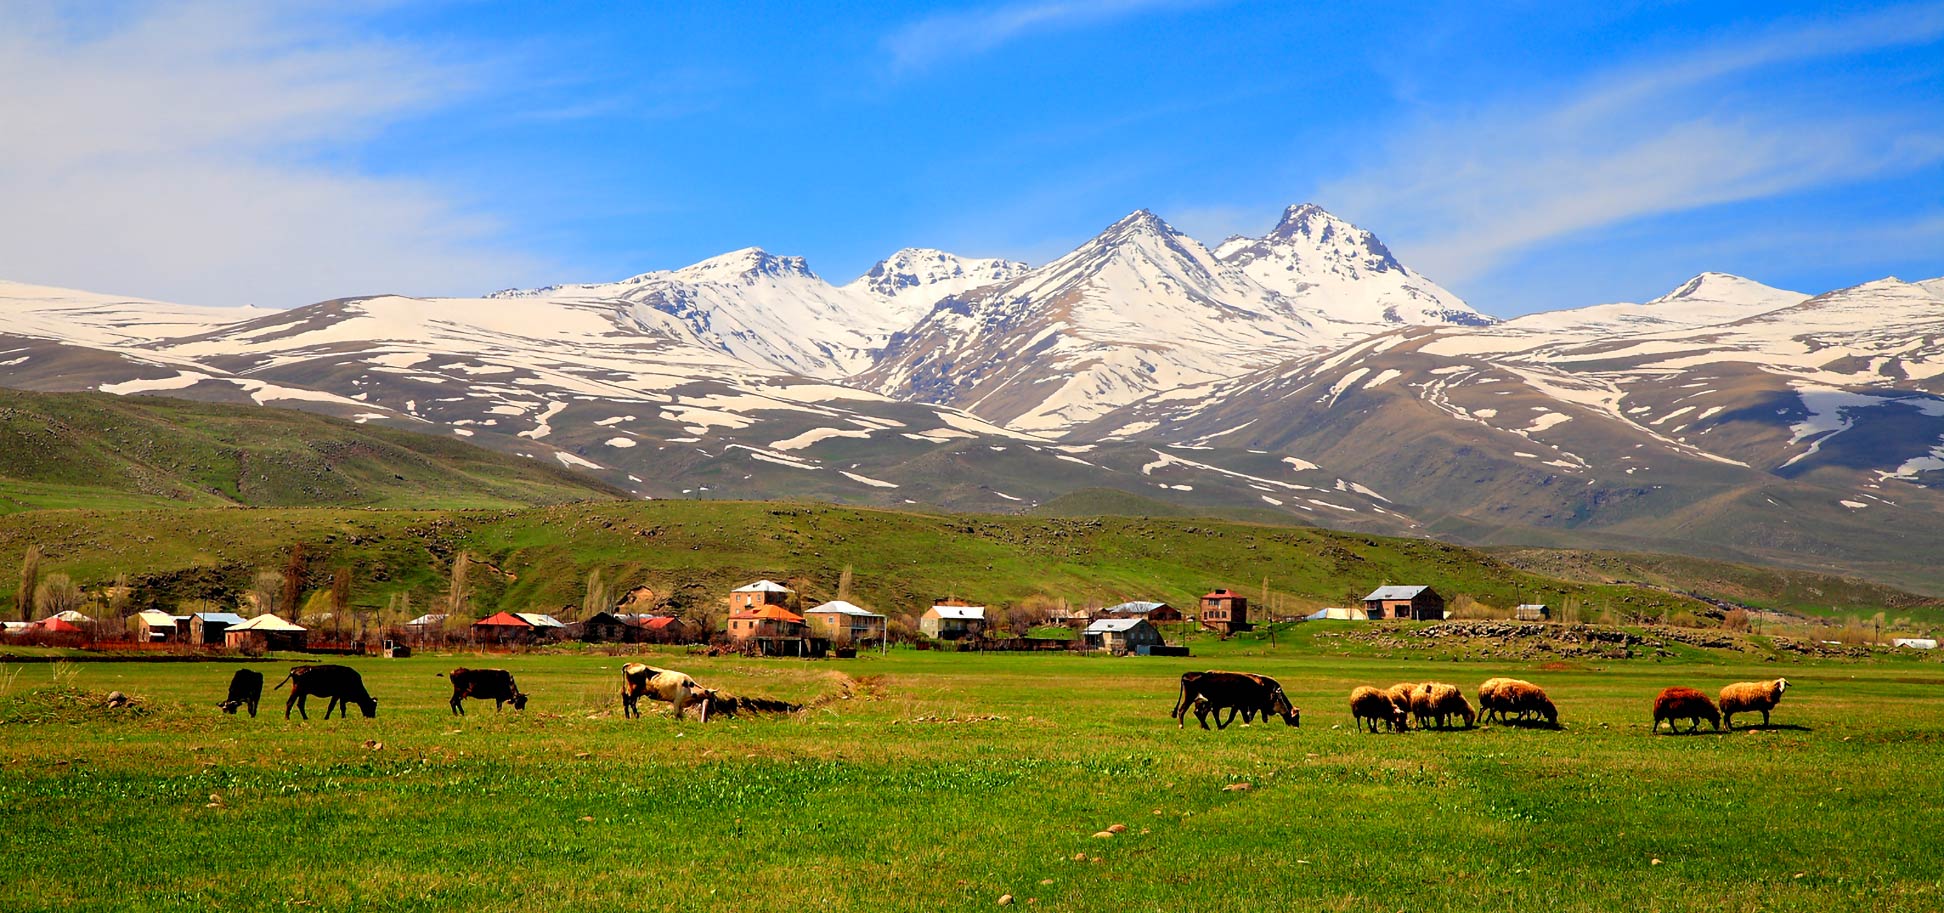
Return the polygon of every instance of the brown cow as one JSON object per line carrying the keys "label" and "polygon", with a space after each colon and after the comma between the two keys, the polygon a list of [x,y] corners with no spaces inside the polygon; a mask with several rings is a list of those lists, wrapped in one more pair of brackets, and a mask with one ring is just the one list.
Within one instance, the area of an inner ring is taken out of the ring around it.
{"label": "brown cow", "polygon": [[460,666],[449,673],[437,673],[450,678],[454,691],[449,703],[454,715],[464,715],[463,700],[469,697],[483,700],[490,699],[495,701],[496,712],[503,710],[503,705],[510,701],[517,710],[524,710],[528,696],[519,690],[512,675],[504,669],[468,669]]}
{"label": "brown cow", "polygon": [[[1216,717],[1217,727],[1225,729],[1234,719],[1237,712],[1243,713],[1246,726],[1259,712],[1265,721],[1273,714],[1282,717],[1288,726],[1300,726],[1300,711],[1291,705],[1279,683],[1269,677],[1247,673],[1221,671],[1183,672],[1180,682],[1180,697],[1171,715],[1178,720],[1178,728],[1184,727],[1187,714],[1204,702]],[[1201,728],[1208,729],[1207,720],[1197,711]],[[1225,709],[1230,712],[1225,720],[1219,712]]]}

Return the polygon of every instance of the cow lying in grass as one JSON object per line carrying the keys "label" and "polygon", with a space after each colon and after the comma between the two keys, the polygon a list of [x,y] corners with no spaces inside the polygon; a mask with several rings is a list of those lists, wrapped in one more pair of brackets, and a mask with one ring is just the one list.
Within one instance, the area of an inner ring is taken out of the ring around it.
{"label": "cow lying in grass", "polygon": [[248,712],[252,719],[256,716],[263,686],[263,677],[261,673],[248,669],[238,669],[232,677],[226,699],[218,705],[225,713],[234,715],[239,707],[247,706]]}
{"label": "cow lying in grass", "polygon": [[341,717],[348,715],[348,707],[354,704],[359,705],[365,718],[376,717],[377,701],[368,694],[358,673],[353,669],[340,665],[297,666],[276,686],[281,688],[286,681],[291,685],[291,693],[286,705],[286,720],[293,706],[304,719],[308,718],[305,709],[306,697],[312,695],[329,698],[325,719],[336,709]]}
{"label": "cow lying in grass", "polygon": [[463,700],[469,698],[495,701],[496,712],[501,711],[505,703],[511,702],[517,710],[523,710],[527,702],[527,695],[519,690],[512,675],[504,669],[469,669],[461,667],[440,675],[448,677],[454,688],[449,704],[454,715],[464,715]]}
{"label": "cow lying in grass", "polygon": [[622,667],[623,683],[621,694],[625,717],[640,717],[637,701],[644,696],[673,705],[676,718],[681,718],[689,704],[700,703],[700,720],[706,723],[715,697],[715,691],[701,687],[689,675],[677,671],[657,669],[640,663],[627,663]]}
{"label": "cow lying in grass", "polygon": [[[1224,729],[1241,712],[1246,726],[1259,713],[1265,721],[1273,714],[1282,717],[1288,726],[1300,726],[1300,711],[1291,705],[1279,683],[1269,677],[1247,673],[1219,671],[1182,673],[1180,696],[1171,716],[1178,720],[1178,728],[1184,727],[1187,714],[1193,709],[1203,729],[1209,729],[1205,713],[1212,712],[1219,728]],[[1229,711],[1226,720],[1221,715],[1222,709]]]}

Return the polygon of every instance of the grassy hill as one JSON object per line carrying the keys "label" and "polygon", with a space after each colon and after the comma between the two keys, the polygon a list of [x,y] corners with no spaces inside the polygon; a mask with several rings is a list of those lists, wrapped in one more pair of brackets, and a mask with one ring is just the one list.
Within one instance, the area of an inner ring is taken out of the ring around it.
{"label": "grassy hill", "polygon": [[304,412],[146,397],[124,398],[101,394],[52,394],[0,389],[0,512],[53,508],[124,509],[165,506],[333,506],[447,508],[531,505],[619,495],[602,483],[553,467],[444,438],[356,424]]}
{"label": "grassy hill", "polygon": [[[301,542],[310,560],[308,588],[322,588],[337,566],[352,570],[352,606],[375,611],[403,593],[420,612],[446,591],[454,555],[470,553],[471,612],[543,610],[581,604],[591,572],[616,591],[645,584],[669,607],[705,610],[716,608],[731,587],[761,576],[786,581],[811,602],[834,598],[844,569],[854,572],[849,599],[893,615],[918,612],[934,597],[951,594],[996,605],[1063,599],[1078,607],[1144,597],[1189,606],[1210,587],[1230,586],[1267,605],[1277,615],[1351,603],[1377,584],[1421,583],[1498,608],[1532,600],[1609,611],[1620,617],[1680,617],[1709,611],[1702,602],[1668,589],[1711,594],[1706,581],[1669,574],[1670,589],[1547,575],[1479,550],[1425,540],[1182,518],[1053,518],[934,514],[789,503],[656,501],[569,504],[514,510],[444,511],[283,510],[43,511],[0,516],[0,566],[11,566],[31,543],[45,551],[42,573],[66,573],[85,586],[99,586],[127,574],[138,604],[172,606],[185,599],[233,600],[258,570],[282,568],[292,546]],[[1815,609],[1824,614],[1875,614],[1886,591],[1846,591]],[[1915,618],[1938,611],[1935,604],[1900,593],[1897,613]],[[12,580],[0,579],[0,594],[10,594]]]}

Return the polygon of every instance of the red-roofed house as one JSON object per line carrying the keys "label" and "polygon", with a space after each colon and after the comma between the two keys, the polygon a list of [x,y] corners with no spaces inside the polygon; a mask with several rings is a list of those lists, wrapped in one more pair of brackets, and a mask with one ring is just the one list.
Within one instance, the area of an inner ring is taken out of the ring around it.
{"label": "red-roofed house", "polygon": [[473,623],[471,629],[474,642],[498,644],[529,643],[535,638],[536,628],[533,623],[513,613],[501,611]]}

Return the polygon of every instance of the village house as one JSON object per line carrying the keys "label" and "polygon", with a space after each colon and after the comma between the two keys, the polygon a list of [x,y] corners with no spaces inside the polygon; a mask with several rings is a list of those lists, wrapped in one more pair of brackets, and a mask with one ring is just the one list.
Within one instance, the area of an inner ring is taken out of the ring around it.
{"label": "village house", "polygon": [[1080,629],[1085,627],[1093,620],[1093,616],[1084,610],[1071,608],[1052,612],[1046,619],[1049,624],[1060,625],[1075,629]]}
{"label": "village house", "polygon": [[569,626],[569,633],[574,639],[591,643],[630,643],[642,641],[645,633],[637,620],[638,616],[617,614],[612,612],[602,611]]}
{"label": "village house", "polygon": [[138,642],[176,642],[184,640],[189,632],[187,625],[188,616],[175,616],[165,612],[149,610],[137,613],[129,619],[130,632]]}
{"label": "village house", "polygon": [[886,635],[886,616],[868,611],[842,599],[824,603],[803,613],[812,631],[836,644],[848,645],[882,642]]}
{"label": "village house", "polygon": [[566,626],[552,615],[541,613],[513,613],[518,617],[534,627],[534,640],[556,640],[565,637]]}
{"label": "village house", "polygon": [[1248,621],[1248,607],[1246,598],[1224,587],[1210,592],[1201,597],[1199,619],[1204,627],[1226,636],[1233,633],[1249,631],[1253,627]]}
{"label": "village house", "polygon": [[736,589],[731,592],[729,598],[729,607],[732,614],[755,609],[767,605],[779,606],[787,608],[790,598],[795,592],[789,588],[768,579],[763,579]]}
{"label": "village house", "polygon": [[1445,599],[1429,586],[1381,586],[1364,597],[1365,608],[1372,612],[1371,618],[1426,620],[1443,620],[1445,610]]}
{"label": "village house", "polygon": [[935,604],[920,617],[919,628],[925,636],[942,640],[955,640],[982,635],[987,625],[986,607],[969,605],[954,599],[935,600]]}
{"label": "village house", "polygon": [[1118,655],[1136,652],[1140,647],[1158,645],[1164,643],[1160,633],[1145,617],[1102,618],[1091,623],[1083,632],[1088,648],[1105,650]]}
{"label": "village house", "polygon": [[696,642],[704,633],[699,624],[676,616],[660,616],[638,615],[636,623],[642,632],[644,640],[651,643],[676,644]]}
{"label": "village house", "polygon": [[474,622],[470,629],[472,641],[476,643],[500,645],[522,644],[534,642],[537,629],[531,622],[511,612],[501,611]]}
{"label": "village house", "polygon": [[1165,603],[1152,601],[1130,601],[1103,609],[1100,614],[1104,617],[1115,618],[1141,617],[1152,623],[1179,622],[1184,619],[1180,611]]}
{"label": "village house", "polygon": [[243,617],[234,613],[222,612],[201,612],[190,615],[190,642],[201,646],[222,646],[225,642],[224,633],[231,626],[241,624],[245,621]]}
{"label": "village house", "polygon": [[232,649],[261,651],[284,650],[301,650],[307,645],[308,629],[288,621],[274,614],[263,614],[227,628],[224,633],[225,645]]}
{"label": "village house", "polygon": [[1521,604],[1515,608],[1514,613],[1515,620],[1524,621],[1539,621],[1550,620],[1551,614],[1549,606],[1544,604]]}
{"label": "village house", "polygon": [[740,641],[768,638],[800,638],[808,635],[805,618],[777,605],[761,605],[733,613],[728,618],[727,633],[732,640]]}

